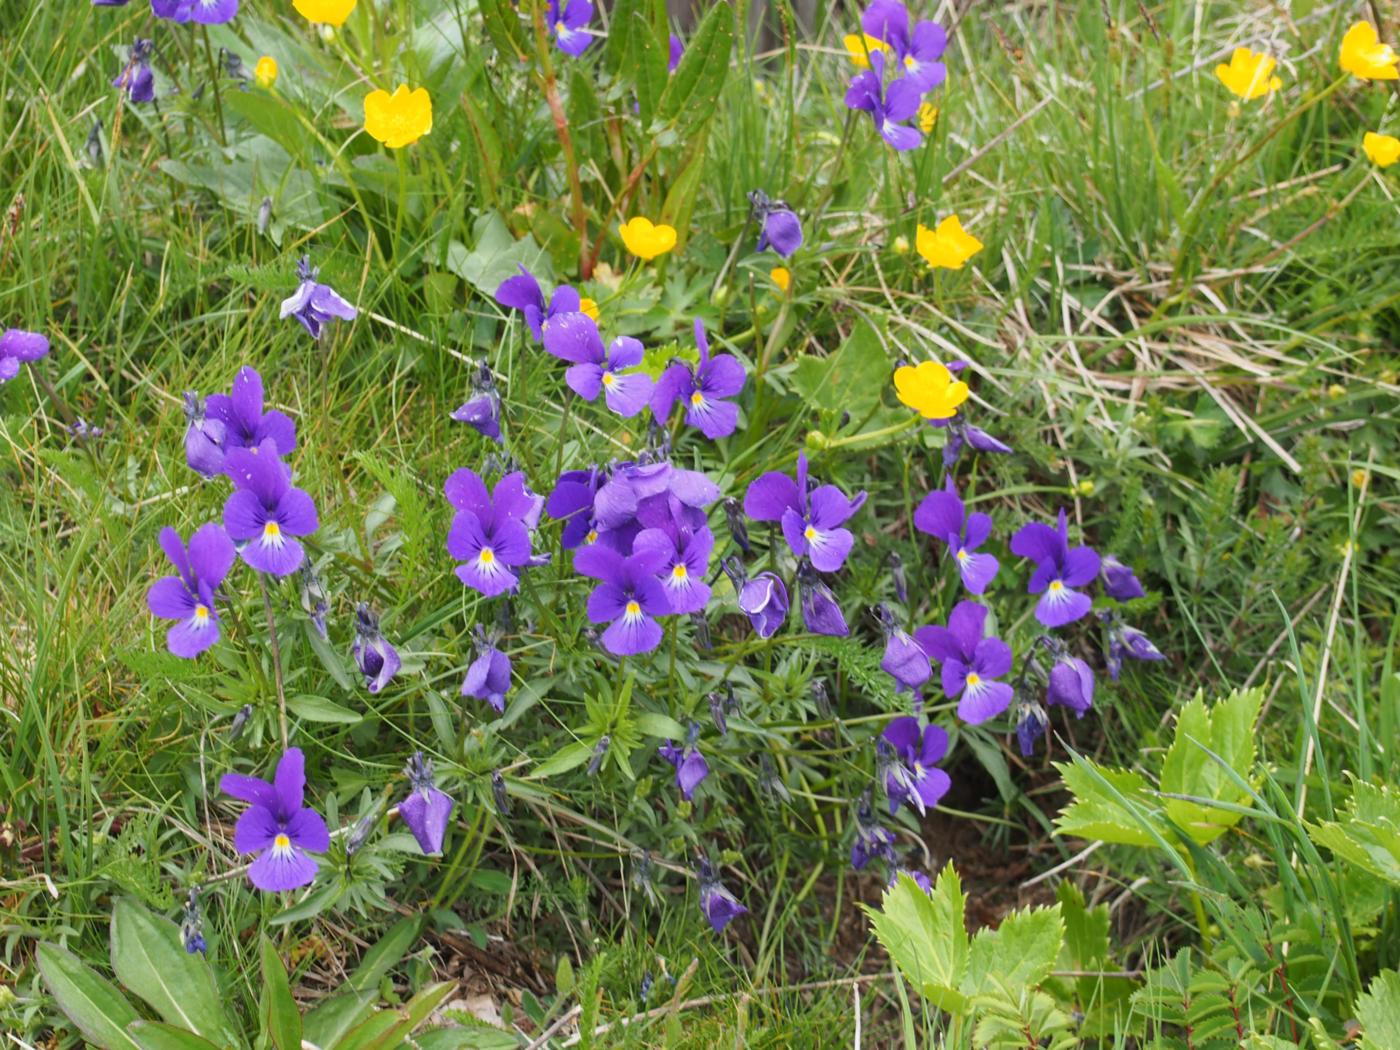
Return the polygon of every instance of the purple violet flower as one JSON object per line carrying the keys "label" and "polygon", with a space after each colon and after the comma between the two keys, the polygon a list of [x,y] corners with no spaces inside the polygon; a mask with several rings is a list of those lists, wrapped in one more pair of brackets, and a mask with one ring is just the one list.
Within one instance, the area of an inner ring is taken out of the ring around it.
{"label": "purple violet flower", "polygon": [[974,553],[989,536],[992,525],[991,517],[978,511],[966,515],[964,504],[949,478],[945,489],[932,491],[921,502],[914,515],[915,527],[946,545],[950,555],[956,564],[963,583],[971,594],[981,595],[991,583],[999,569],[999,562],[993,555]]}
{"label": "purple violet flower", "polygon": [[967,423],[959,416],[947,421],[931,421],[930,425],[938,426],[940,423],[948,428],[948,435],[942,454],[942,461],[945,470],[951,471],[960,456],[962,448],[966,445],[977,451],[1002,454],[1008,454],[1013,451],[1011,447],[988,434],[984,431]]}
{"label": "purple violet flower", "polygon": [[669,740],[658,748],[658,754],[674,767],[676,785],[685,801],[691,801],[695,790],[709,775],[709,765],[694,743],[696,731],[692,728],[691,739],[683,748],[676,746]]}
{"label": "purple violet flower", "polygon": [[219,619],[215,604],[215,597],[235,558],[234,546],[223,527],[216,523],[205,523],[190,536],[188,551],[176,530],[168,527],[161,529],[159,543],[178,574],[158,579],[148,591],[147,605],[154,616],[177,621],[167,632],[167,647],[176,657],[193,658],[211,647],[220,637]]}
{"label": "purple violet flower", "polygon": [[851,865],[857,871],[864,869],[872,859],[881,858],[891,865],[895,862],[894,837],[892,832],[880,825],[873,812],[870,800],[870,792],[867,790],[856,806],[856,830],[850,853]]}
{"label": "purple violet flower", "polygon": [[1049,672],[1047,687],[1046,704],[1070,707],[1077,718],[1081,718],[1092,706],[1095,682],[1091,668],[1083,659],[1063,654]]}
{"label": "purple violet flower", "polygon": [[736,558],[727,558],[720,564],[730,579],[736,594],[737,604],[749,619],[752,626],[760,638],[770,638],[780,629],[785,621],[789,606],[788,594],[782,579],[772,572],[764,571],[749,580],[741,563]]}
{"label": "purple violet flower", "polygon": [[405,770],[409,783],[409,794],[398,806],[399,814],[417,841],[424,854],[431,855],[441,853],[447,825],[454,807],[453,799],[435,786],[432,761],[418,751],[410,759]]}
{"label": "purple violet flower", "polygon": [[461,688],[461,695],[485,701],[499,714],[504,714],[506,695],[510,692],[512,666],[509,656],[496,646],[497,638],[478,625],[475,630],[475,658],[469,666]]}
{"label": "purple violet flower", "polygon": [[928,875],[922,871],[901,868],[897,868],[891,872],[890,878],[887,884],[887,890],[892,889],[896,886],[900,875],[906,876],[913,880],[925,893],[931,896],[934,891],[934,884]]}
{"label": "purple violet flower", "polygon": [[811,633],[843,637],[849,635],[849,629],[834,594],[806,560],[799,563],[797,581],[804,624]]}
{"label": "purple violet flower", "polygon": [[370,693],[377,694],[392,680],[401,667],[401,660],[395,648],[386,640],[379,627],[379,619],[366,603],[360,603],[357,607],[356,636],[352,646],[352,655]]}
{"label": "purple violet flower", "polygon": [[310,266],[309,257],[303,256],[298,263],[297,270],[300,283],[296,291],[281,303],[279,317],[285,319],[290,316],[299,321],[313,338],[319,338],[324,325],[334,318],[350,321],[357,317],[357,310],[327,285],[317,282],[318,270]]}
{"label": "purple violet flower", "polygon": [[1145,596],[1145,591],[1132,569],[1112,555],[1105,555],[1100,566],[1100,581],[1106,596],[1122,602]]}
{"label": "purple violet flower", "polygon": [[[259,371],[249,366],[244,366],[235,375],[230,394],[213,394],[207,398],[204,407],[203,436],[210,440],[202,446],[200,462],[206,465],[213,463],[214,451],[207,444],[219,445],[225,454],[232,449],[258,449],[270,440],[274,458],[288,455],[296,449],[296,426],[287,415],[277,410],[263,411],[264,399],[263,381]],[[186,394],[186,416],[190,416],[191,400]],[[222,427],[222,436],[213,424],[217,421]],[[190,435],[187,430],[187,458],[189,454]],[[191,466],[203,473],[192,458]]]}
{"label": "purple violet flower", "polygon": [[920,20],[910,27],[911,20],[905,5],[897,0],[873,0],[862,14],[861,24],[864,32],[883,41],[891,47],[902,68],[904,77],[925,93],[940,85],[946,78],[946,68],[941,59],[947,46],[947,34],[942,26],[932,20]]}
{"label": "purple violet flower", "polygon": [[882,733],[883,739],[893,751],[892,759],[885,772],[885,784],[892,815],[906,801],[922,816],[939,801],[952,785],[948,774],[936,765],[945,755],[949,743],[946,731],[931,723],[920,731],[919,719],[913,716],[902,716],[893,720]]}
{"label": "purple violet flower", "polygon": [[680,37],[673,33],[669,38],[668,73],[674,73],[684,54],[685,50],[684,44]]}
{"label": "purple violet flower", "polygon": [[635,416],[647,406],[653,391],[653,379],[641,372],[623,373],[641,364],[645,351],[640,341],[630,337],[618,337],[605,351],[602,338],[593,319],[583,312],[560,315],[545,330],[543,340],[546,351],[572,364],[565,374],[566,384],[583,399],[593,402],[601,391],[609,408],[626,419]]}
{"label": "purple violet flower", "polygon": [[18,376],[20,364],[36,361],[46,356],[50,351],[50,342],[43,334],[18,329],[6,329],[0,336],[0,385]]}
{"label": "purple violet flower", "polygon": [[918,148],[925,141],[921,130],[903,123],[916,115],[922,100],[922,91],[918,83],[906,77],[895,79],[886,86],[883,82],[885,63],[885,54],[878,50],[870,55],[871,69],[858,74],[851,80],[846,96],[846,104],[850,109],[863,111],[869,114],[882,137],[896,150],[904,151]]}
{"label": "purple violet flower", "polygon": [[885,635],[886,643],[881,665],[883,670],[896,680],[896,693],[906,690],[917,691],[933,673],[928,653],[914,638],[900,627],[887,606],[881,604],[875,607],[874,613]]}
{"label": "purple violet flower", "polygon": [[295,572],[304,560],[304,548],[297,538],[315,532],[319,526],[316,508],[310,496],[304,491],[291,485],[290,469],[277,458],[275,443],[269,438],[257,449],[230,448],[225,460],[225,468],[233,482],[235,490],[226,501],[224,508],[224,525],[230,537],[239,544],[238,553],[254,570],[281,577]]}
{"label": "purple violet flower", "polygon": [[532,563],[530,532],[538,522],[544,501],[529,490],[523,472],[510,473],[501,478],[490,494],[480,476],[468,468],[460,468],[447,479],[443,489],[449,501],[457,510],[447,538],[447,550],[456,559],[465,563],[456,567],[456,573],[463,583],[487,597],[515,590],[518,585],[518,575],[514,570]]}
{"label": "purple violet flower", "polygon": [[249,879],[256,888],[269,892],[286,891],[310,884],[317,874],[317,863],[307,854],[327,851],[331,842],[323,817],[303,804],[305,783],[304,756],[300,748],[289,748],[280,758],[272,784],[259,778],[235,773],[224,774],[220,784],[221,791],[250,804],[236,822],[233,844],[239,853],[259,853],[249,870]]}
{"label": "purple violet flower", "polygon": [[702,858],[698,866],[699,900],[702,912],[716,934],[720,934],[732,920],[749,911],[720,882],[710,862]]}
{"label": "purple violet flower", "polygon": [[1046,627],[1055,628],[1075,621],[1088,614],[1092,606],[1092,598],[1073,589],[1090,583],[1100,571],[1100,556],[1088,546],[1069,548],[1066,512],[1062,508],[1059,512],[1057,529],[1039,522],[1028,523],[1013,536],[1010,543],[1011,552],[1036,562],[1037,567],[1029,582],[1028,593],[1043,593],[1035,611],[1036,619]]}
{"label": "purple violet flower", "polygon": [[466,423],[485,437],[500,444],[504,444],[500,428],[501,400],[495,388],[494,376],[489,366],[483,362],[480,366],[470,388],[467,400],[449,415],[453,420]]}
{"label": "purple violet flower", "polygon": [[153,43],[150,39],[137,38],[131,47],[127,64],[111,84],[126,92],[130,103],[146,103],[154,100],[154,76],[150,63],[150,58],[153,51]]}
{"label": "purple violet flower", "polygon": [[228,23],[237,14],[239,7],[239,0],[151,0],[152,12],[156,17],[180,23],[192,22],[207,25]]}
{"label": "purple violet flower", "polygon": [[554,36],[559,49],[570,56],[578,57],[592,44],[593,36],[587,27],[593,16],[593,5],[590,0],[570,0],[564,5],[561,0],[550,0],[547,24],[550,31]]}
{"label": "purple violet flower", "polygon": [[651,528],[641,531],[634,540],[633,553],[652,552],[663,559],[658,572],[673,614],[685,614],[700,612],[708,602],[712,590],[705,580],[714,543],[713,533],[706,526],[698,530]]}
{"label": "purple violet flower", "polygon": [[536,341],[541,341],[550,321],[557,316],[580,312],[581,299],[576,289],[568,285],[561,285],[557,287],[547,305],[540,285],[532,273],[522,265],[519,265],[519,274],[506,279],[497,289],[495,295],[496,301],[503,306],[521,311]]}
{"label": "purple violet flower", "polygon": [[1048,722],[1045,711],[1037,702],[1023,702],[1018,706],[1016,732],[1020,752],[1023,758],[1028,758],[1034,755],[1038,740],[1044,735]]}
{"label": "purple violet flower", "polygon": [[663,631],[655,618],[672,612],[665,588],[654,576],[663,568],[665,553],[654,548],[642,550],[625,557],[600,543],[580,549],[575,556],[574,567],[576,572],[601,581],[588,598],[587,613],[591,623],[610,623],[600,638],[607,652],[619,656],[641,654],[655,649],[662,639]]}
{"label": "purple violet flower", "polygon": [[567,471],[561,474],[546,503],[546,511],[553,519],[565,521],[561,537],[563,549],[573,550],[582,544],[596,542],[597,534],[593,520],[595,497],[607,480],[607,475],[596,466],[583,470]]}
{"label": "purple violet flower", "polygon": [[796,480],[780,472],[767,472],[750,484],[745,497],[744,508],[747,515],[756,521],[779,521],[790,549],[797,558],[808,557],[815,568],[823,572],[835,572],[841,568],[853,544],[853,534],[841,526],[865,503],[866,493],[861,491],[849,499],[835,485],[822,485],[808,493],[808,463],[804,452],[798,452]]}
{"label": "purple violet flower", "polygon": [[1142,661],[1163,661],[1165,657],[1142,631],[1124,623],[1115,610],[1099,615],[1108,631],[1106,659],[1107,668],[1113,681],[1119,680],[1124,659],[1129,658]]}
{"label": "purple violet flower", "polygon": [[652,414],[659,423],[665,423],[678,399],[686,406],[686,423],[699,429],[712,440],[731,435],[737,427],[738,405],[726,399],[737,396],[743,389],[746,379],[745,367],[731,354],[710,355],[708,338],[702,323],[698,318],[694,325],[696,345],[699,351],[699,362],[693,371],[685,361],[674,361],[665,370],[655,385],[651,400]]}
{"label": "purple violet flower", "polygon": [[755,250],[761,252],[770,247],[782,258],[787,259],[802,245],[804,237],[800,221],[795,212],[782,200],[770,200],[762,190],[754,190],[749,195],[753,217],[762,230]]}
{"label": "purple violet flower", "polygon": [[1014,694],[1012,686],[995,680],[1011,671],[1013,656],[1010,647],[998,637],[984,635],[988,610],[976,602],[965,600],[957,604],[950,613],[947,626],[925,626],[913,633],[920,646],[931,658],[940,661],[942,688],[950,700],[958,700],[958,717],[970,724],[980,724],[999,714],[1009,706]]}

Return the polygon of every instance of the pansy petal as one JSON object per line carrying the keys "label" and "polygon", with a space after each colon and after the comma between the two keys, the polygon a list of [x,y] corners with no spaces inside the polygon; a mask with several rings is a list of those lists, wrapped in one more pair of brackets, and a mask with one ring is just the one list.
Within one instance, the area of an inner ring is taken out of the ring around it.
{"label": "pansy petal", "polygon": [[316,861],[300,850],[292,847],[287,850],[266,849],[251,865],[248,872],[250,882],[259,889],[269,892],[280,892],[298,888],[314,881],[318,868]]}
{"label": "pansy petal", "polygon": [[797,486],[792,477],[778,472],[770,472],[761,476],[749,485],[744,502],[744,512],[750,518],[757,521],[779,521],[787,509],[799,509],[799,496]]}
{"label": "pansy petal", "polygon": [[278,822],[272,811],[260,805],[255,804],[246,809],[239,817],[234,827],[234,847],[237,852],[244,853],[256,852],[271,847],[280,830]]}

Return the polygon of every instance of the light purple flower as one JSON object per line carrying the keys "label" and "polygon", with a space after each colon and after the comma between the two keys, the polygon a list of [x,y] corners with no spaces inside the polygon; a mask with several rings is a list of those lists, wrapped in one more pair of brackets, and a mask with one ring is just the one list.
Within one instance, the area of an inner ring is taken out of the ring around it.
{"label": "light purple flower", "polygon": [[469,468],[459,468],[447,480],[443,489],[449,501],[457,510],[447,538],[447,550],[454,558],[465,563],[456,567],[456,573],[463,583],[488,597],[515,590],[519,579],[516,570],[532,562],[530,531],[537,525],[544,501],[529,490],[522,471],[504,475],[490,494],[482,478]]}
{"label": "light purple flower", "polygon": [[286,456],[296,449],[296,434],[294,422],[280,410],[263,411],[264,399],[263,381],[259,371],[249,366],[244,366],[235,374],[230,395],[214,394],[206,398],[204,434],[212,439],[218,432],[210,427],[212,422],[217,420],[224,426],[220,442],[225,453],[233,449],[260,449],[267,441],[272,443],[274,457]]}
{"label": "light purple flower", "polygon": [[36,361],[46,356],[50,351],[50,342],[43,334],[18,329],[7,329],[0,336],[0,384],[13,379],[18,375],[20,364]]}
{"label": "light purple flower", "polygon": [[183,409],[187,424],[185,436],[185,449],[188,466],[207,479],[223,472],[225,454],[224,446],[227,430],[223,420],[209,415],[204,401],[193,391],[185,391]]}
{"label": "light purple flower", "polygon": [[948,428],[948,435],[942,454],[942,460],[945,470],[951,470],[956,463],[965,445],[982,452],[1008,454],[1013,451],[1011,447],[976,427],[965,422],[960,415],[948,421],[930,421],[931,426]]}
{"label": "light purple flower", "polygon": [[786,540],[795,558],[809,557],[813,566],[823,572],[835,572],[841,568],[853,544],[853,534],[842,526],[866,501],[866,493],[861,491],[849,499],[835,485],[822,485],[808,492],[808,463],[804,452],[798,452],[796,480],[780,472],[767,472],[751,483],[745,497],[745,513],[754,520],[780,522]]}
{"label": "light purple flower", "polygon": [[124,91],[131,103],[140,103],[151,102],[154,98],[154,76],[150,63],[150,59],[153,49],[153,43],[150,39],[137,38],[130,49],[128,62],[116,78],[112,81],[112,85]]}
{"label": "light purple flower", "polygon": [[572,363],[565,376],[566,384],[584,400],[593,401],[602,391],[609,409],[629,419],[645,409],[655,386],[650,377],[640,372],[624,373],[641,364],[645,351],[640,341],[630,337],[618,337],[606,350],[595,322],[584,312],[559,315],[548,326],[543,335],[544,348],[551,354]]}
{"label": "light purple flower", "polygon": [[680,37],[673,33],[669,38],[668,73],[673,73],[679,64],[684,54],[685,48],[683,42]]}
{"label": "light purple flower", "polygon": [[730,579],[737,596],[737,604],[749,619],[756,633],[762,638],[772,637],[784,624],[789,607],[788,593],[782,579],[770,571],[761,572],[749,580],[741,563],[735,558],[725,558],[720,564]]}
{"label": "light purple flower", "polygon": [[687,614],[702,611],[710,598],[711,589],[705,579],[714,542],[713,533],[706,527],[697,530],[650,528],[641,531],[634,540],[633,553],[651,552],[663,559],[658,573],[673,614]]}
{"label": "light purple flower", "polygon": [[176,570],[177,575],[164,577],[154,583],[148,591],[147,604],[154,616],[177,621],[167,632],[167,647],[172,654],[185,658],[195,657],[213,645],[220,637],[219,619],[215,603],[217,589],[225,578],[235,559],[234,545],[222,526],[216,523],[207,523],[191,534],[188,551],[176,530],[168,527],[162,529],[159,538],[160,545]]}
{"label": "light purple flower", "polygon": [[509,656],[497,647],[495,637],[478,626],[476,630],[475,649],[475,658],[469,666],[461,688],[461,695],[486,701],[498,714],[504,714],[506,696],[510,692],[512,666]]}
{"label": "light purple flower", "polygon": [[920,730],[918,717],[903,716],[893,720],[881,735],[893,753],[893,758],[885,772],[885,784],[892,815],[906,801],[922,816],[939,801],[952,785],[948,774],[936,766],[947,752],[948,740],[946,732],[932,723]]}
{"label": "light purple flower", "polygon": [[946,67],[940,60],[946,50],[947,35],[942,26],[930,20],[921,20],[910,26],[911,19],[905,5],[897,0],[873,0],[862,14],[862,28],[864,32],[883,41],[891,47],[906,79],[917,86],[921,92],[928,92],[946,80]]}
{"label": "light purple flower", "polygon": [[1100,568],[1100,581],[1106,594],[1117,601],[1124,602],[1145,596],[1145,592],[1140,582],[1131,568],[1112,555],[1107,555],[1102,560]]}
{"label": "light purple flower", "polygon": [[932,895],[934,891],[934,883],[924,871],[898,868],[891,872],[887,885],[887,889],[892,889],[897,885],[899,876],[903,875],[912,879],[927,895]]}
{"label": "light purple flower", "polygon": [[904,151],[917,148],[925,141],[921,130],[903,123],[916,115],[922,100],[922,91],[918,83],[906,77],[894,80],[886,86],[883,82],[885,63],[884,52],[877,51],[870,55],[871,69],[856,75],[850,83],[845,99],[847,108],[868,112],[881,136],[896,150]]}
{"label": "light purple flower", "polygon": [[561,285],[556,288],[547,306],[541,287],[532,273],[521,264],[519,268],[519,274],[506,279],[497,289],[495,295],[496,301],[503,306],[521,311],[536,341],[541,341],[545,330],[556,316],[580,312],[581,299],[576,289],[568,285]]}
{"label": "light purple flower", "polygon": [[504,444],[500,427],[501,401],[496,389],[494,376],[489,366],[483,362],[478,369],[469,391],[468,399],[449,415],[453,420],[466,423],[482,435],[500,444]]}
{"label": "light purple flower", "polygon": [[575,57],[581,55],[592,43],[592,34],[587,27],[593,16],[593,5],[590,0],[569,0],[565,5],[559,0],[550,0],[547,25],[561,51]]}
{"label": "light purple flower", "polygon": [[237,14],[239,7],[239,0],[151,0],[152,12],[156,17],[180,23],[193,22],[200,24],[222,24],[228,22]]}
{"label": "light purple flower", "polygon": [[1092,707],[1095,683],[1092,671],[1088,664],[1080,658],[1064,655],[1053,666],[1048,677],[1046,704],[1068,706],[1079,719]]}
{"label": "light purple flower", "polygon": [[1106,660],[1108,670],[1113,681],[1119,681],[1124,658],[1153,662],[1165,660],[1165,656],[1141,630],[1123,623],[1116,611],[1099,614],[1108,632]]}
{"label": "light purple flower", "polygon": [[895,679],[897,693],[906,690],[917,691],[932,674],[932,669],[928,654],[916,640],[899,626],[889,608],[882,604],[875,607],[875,614],[885,635],[886,643],[880,667]]}
{"label": "light purple flower", "polygon": [[720,882],[713,868],[707,859],[701,859],[698,870],[699,900],[702,912],[716,934],[722,933],[726,926],[734,919],[749,911]]}
{"label": "light purple flower", "polygon": [[1034,612],[1040,623],[1051,628],[1063,626],[1087,615],[1092,607],[1092,598],[1073,589],[1088,584],[1099,573],[1100,556],[1088,546],[1069,548],[1066,512],[1062,508],[1059,512],[1057,529],[1036,521],[1025,525],[1012,538],[1010,544],[1012,552],[1035,562],[1037,567],[1029,582],[1028,593],[1043,594]]}
{"label": "light purple flower", "polygon": [[1013,659],[1010,647],[999,638],[985,635],[986,608],[973,601],[965,600],[957,604],[950,613],[947,626],[926,626],[915,631],[914,636],[919,645],[931,658],[940,662],[942,687],[949,700],[958,700],[958,717],[970,724],[980,724],[999,714],[1009,706],[1014,694],[1012,686],[995,680],[1011,671]]}
{"label": "light purple flower", "polygon": [[[674,767],[676,785],[685,801],[691,801],[695,790],[709,774],[708,763],[692,741],[687,743],[684,748],[677,747],[669,740],[658,748],[658,754]],[[692,738],[696,735],[692,730]]]}
{"label": "light purple flower", "polygon": [[239,554],[253,569],[280,577],[296,572],[304,558],[304,548],[296,537],[309,535],[319,528],[317,512],[311,497],[304,491],[291,485],[290,469],[277,458],[274,442],[269,439],[256,449],[231,448],[225,459],[225,469],[236,488],[224,505],[224,525],[230,537],[239,545]]}
{"label": "light purple flower", "polygon": [[331,845],[328,830],[321,816],[303,804],[305,783],[304,756],[300,748],[289,748],[280,758],[272,784],[259,778],[235,773],[224,774],[220,784],[221,791],[250,804],[235,824],[234,845],[239,853],[259,853],[249,870],[249,878],[255,887],[270,892],[291,890],[312,883],[317,872],[317,863],[307,854],[325,852]]}
{"label": "light purple flower", "polygon": [[395,648],[386,640],[379,627],[379,619],[366,603],[360,603],[357,607],[356,636],[352,646],[352,655],[370,693],[377,694],[388,684],[401,668],[401,660]]}
{"label": "light purple flower", "polygon": [[661,642],[663,632],[655,617],[669,614],[672,609],[665,589],[655,576],[665,562],[665,552],[653,548],[636,552],[627,558],[600,543],[578,549],[573,565],[577,572],[600,581],[588,599],[587,614],[592,623],[610,623],[600,638],[604,647],[612,655],[634,655],[652,651]]}
{"label": "light purple flower", "polygon": [[880,858],[891,864],[895,862],[894,837],[890,831],[879,824],[870,804],[870,792],[866,791],[856,807],[856,830],[850,853],[851,865],[856,870],[863,870],[872,859]]}
{"label": "light purple flower", "polygon": [[754,190],[749,195],[753,218],[760,224],[760,236],[755,250],[760,252],[770,247],[782,258],[787,259],[802,245],[804,237],[800,221],[795,212],[782,200],[770,200],[762,190]]}
{"label": "light purple flower", "polygon": [[949,480],[945,489],[932,491],[922,500],[914,515],[915,527],[946,545],[950,556],[955,562],[964,585],[970,593],[981,595],[994,578],[999,568],[998,560],[992,555],[974,553],[989,536],[992,524],[990,516],[979,512],[966,514],[963,502]]}
{"label": "light purple flower", "polygon": [[295,293],[281,303],[279,315],[282,319],[292,316],[302,324],[313,338],[319,338],[325,324],[335,318],[350,321],[357,317],[358,310],[327,285],[317,282],[318,270],[310,266],[309,257],[304,256],[298,263],[298,275],[300,283]]}
{"label": "light purple flower", "polygon": [[398,805],[399,815],[414,836],[423,852],[428,855],[441,853],[447,825],[454,807],[452,798],[435,786],[432,762],[418,750],[410,759],[405,771],[409,781],[409,794]]}
{"label": "light purple flower", "polygon": [[710,355],[708,339],[702,323],[698,318],[694,326],[696,344],[699,351],[699,362],[693,371],[684,361],[674,361],[665,370],[655,385],[651,400],[652,413],[658,422],[664,424],[678,399],[685,405],[687,423],[700,429],[711,440],[731,435],[737,427],[738,406],[728,399],[737,396],[743,389],[746,379],[745,367],[731,354]]}
{"label": "light purple flower", "polygon": [[595,466],[584,470],[567,471],[561,474],[548,499],[546,510],[550,517],[565,522],[561,537],[563,549],[572,550],[586,542],[591,543],[597,540],[597,532],[594,526],[594,504],[597,493],[608,479],[606,473]]}
{"label": "light purple flower", "polygon": [[811,633],[843,637],[849,635],[849,629],[840,607],[832,591],[812,568],[808,561],[799,562],[797,581],[804,624]]}

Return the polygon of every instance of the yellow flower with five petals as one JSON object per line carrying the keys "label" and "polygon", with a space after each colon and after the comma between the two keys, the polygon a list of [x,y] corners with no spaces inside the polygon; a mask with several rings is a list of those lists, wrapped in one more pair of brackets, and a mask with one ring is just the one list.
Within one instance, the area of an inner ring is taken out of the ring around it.
{"label": "yellow flower with five petals", "polygon": [[968,399],[970,392],[967,383],[954,379],[950,370],[942,364],[934,361],[924,361],[915,366],[906,365],[896,369],[893,377],[897,396],[902,403],[918,411],[925,419],[944,420],[952,418],[960,405]]}
{"label": "yellow flower with five petals", "polygon": [[1343,71],[1351,73],[1360,79],[1377,80],[1400,80],[1400,74],[1397,70],[1397,54],[1391,46],[1380,42],[1376,28],[1364,19],[1352,25],[1345,34],[1340,49],[1340,65]]}
{"label": "yellow flower with five petals", "polygon": [[1394,136],[1370,132],[1366,132],[1363,138],[1363,150],[1368,158],[1379,167],[1388,167],[1400,160],[1400,139]]}
{"label": "yellow flower with five petals", "polygon": [[1273,57],[1261,52],[1253,52],[1249,48],[1239,47],[1233,51],[1230,63],[1217,66],[1216,75],[1227,88],[1238,97],[1247,100],[1256,99],[1279,89],[1282,83],[1280,78],[1272,75],[1277,62]]}
{"label": "yellow flower with five petals", "polygon": [[638,216],[619,226],[619,232],[628,252],[643,260],[649,261],[673,250],[677,242],[677,232],[672,226],[664,224],[654,224],[644,217]]}
{"label": "yellow flower with five petals", "polygon": [[342,25],[356,5],[357,0],[293,0],[294,9],[310,22],[338,27]]}
{"label": "yellow flower with five petals", "polygon": [[424,87],[411,91],[407,85],[400,84],[392,95],[381,89],[373,91],[364,99],[365,130],[375,139],[391,149],[397,149],[411,144],[432,130],[432,109],[430,96]]}
{"label": "yellow flower with five petals", "polygon": [[957,215],[948,215],[933,230],[920,224],[917,229],[915,247],[931,268],[961,269],[967,260],[984,248],[982,242],[964,230]]}

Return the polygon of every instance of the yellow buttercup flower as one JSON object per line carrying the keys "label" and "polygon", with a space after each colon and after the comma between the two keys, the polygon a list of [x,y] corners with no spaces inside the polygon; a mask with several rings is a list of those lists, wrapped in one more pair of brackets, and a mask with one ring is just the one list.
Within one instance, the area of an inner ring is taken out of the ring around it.
{"label": "yellow buttercup flower", "polygon": [[599,316],[599,310],[598,305],[594,299],[587,297],[581,297],[579,310],[596,322]]}
{"label": "yellow buttercup flower", "polygon": [[776,286],[785,294],[789,291],[791,284],[791,273],[787,268],[779,266],[770,270],[769,276]]}
{"label": "yellow buttercup flower", "polygon": [[1366,155],[1372,162],[1381,167],[1388,167],[1400,160],[1400,139],[1394,136],[1370,132],[1366,132],[1363,138],[1363,149]]}
{"label": "yellow buttercup flower", "polygon": [[964,230],[956,215],[949,215],[932,230],[920,224],[916,234],[916,249],[932,268],[961,269],[966,261],[983,248],[982,242]]}
{"label": "yellow buttercup flower", "polygon": [[630,253],[639,258],[648,261],[673,250],[677,242],[677,233],[673,227],[663,224],[654,224],[644,217],[639,216],[633,218],[618,228],[625,246]]}
{"label": "yellow buttercup flower", "polygon": [[970,392],[965,382],[955,380],[949,369],[940,363],[932,361],[924,361],[915,366],[903,366],[895,370],[894,381],[897,396],[901,402],[917,411],[926,419],[941,420],[952,418],[961,404],[969,398]]}
{"label": "yellow buttercup flower", "polygon": [[432,129],[432,105],[428,92],[423,87],[411,91],[407,85],[400,84],[392,95],[381,89],[374,90],[364,99],[365,128],[369,135],[391,149],[401,148],[415,142]]}
{"label": "yellow buttercup flower", "polygon": [[933,130],[939,114],[938,108],[930,103],[922,103],[917,113],[917,122],[923,134],[930,134]]}
{"label": "yellow buttercup flower", "polygon": [[293,0],[293,8],[310,22],[338,27],[343,24],[356,5],[357,0]]}
{"label": "yellow buttercup flower", "polygon": [[1248,100],[1256,99],[1279,89],[1282,83],[1280,78],[1272,75],[1277,62],[1273,57],[1261,52],[1256,53],[1244,47],[1233,50],[1230,63],[1217,66],[1216,75],[1229,90],[1240,98]]}
{"label": "yellow buttercup flower", "polygon": [[1344,36],[1340,50],[1340,63],[1342,70],[1363,79],[1374,80],[1400,80],[1400,74],[1397,70],[1397,53],[1388,45],[1380,42],[1376,29],[1368,22],[1363,20],[1352,25]]}
{"label": "yellow buttercup flower", "polygon": [[254,79],[258,86],[264,89],[269,89],[275,84],[278,74],[278,64],[274,58],[264,55],[257,62],[254,69]]}
{"label": "yellow buttercup flower", "polygon": [[859,68],[870,68],[869,55],[879,52],[890,52],[890,47],[883,41],[875,37],[863,34],[848,34],[842,38],[852,64]]}

